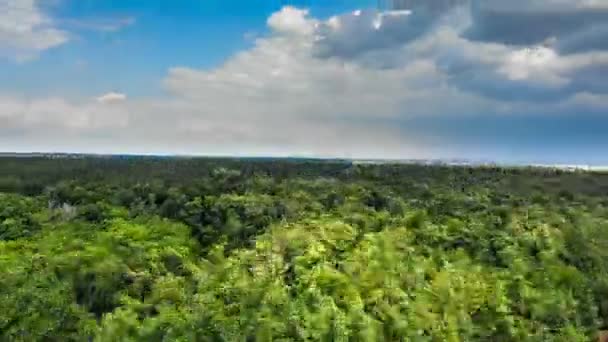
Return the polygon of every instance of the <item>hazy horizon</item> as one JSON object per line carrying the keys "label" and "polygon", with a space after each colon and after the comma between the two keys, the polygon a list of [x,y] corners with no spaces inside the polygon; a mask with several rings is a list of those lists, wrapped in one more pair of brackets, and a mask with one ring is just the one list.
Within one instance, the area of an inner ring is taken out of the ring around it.
{"label": "hazy horizon", "polygon": [[456,163],[475,165],[483,165],[491,164],[499,166],[562,167],[572,167],[598,169],[608,168],[608,163],[595,162],[577,162],[542,160],[527,160],[523,159],[517,160],[496,160],[489,158],[436,157],[422,158],[410,158],[406,157],[398,158],[364,157],[324,156],[300,154],[271,155],[259,154],[211,154],[199,153],[145,152],[141,153],[119,152],[91,152],[57,151],[50,150],[46,151],[0,151],[0,158],[8,156],[53,155],[64,155],[101,157],[112,156],[140,157],[185,158],[210,158],[243,159],[286,159],[335,160],[363,161],[378,162],[385,162],[389,163],[396,162],[412,163],[421,162],[439,162],[447,164]]}

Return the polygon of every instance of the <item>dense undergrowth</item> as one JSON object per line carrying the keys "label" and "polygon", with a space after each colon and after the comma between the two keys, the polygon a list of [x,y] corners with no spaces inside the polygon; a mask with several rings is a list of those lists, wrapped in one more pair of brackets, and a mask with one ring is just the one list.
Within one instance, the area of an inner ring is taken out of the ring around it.
{"label": "dense undergrowth", "polygon": [[554,170],[353,165],[344,162],[184,159],[0,159],[0,341],[573,341],[589,341],[608,326],[608,176],[600,174],[566,173]]}

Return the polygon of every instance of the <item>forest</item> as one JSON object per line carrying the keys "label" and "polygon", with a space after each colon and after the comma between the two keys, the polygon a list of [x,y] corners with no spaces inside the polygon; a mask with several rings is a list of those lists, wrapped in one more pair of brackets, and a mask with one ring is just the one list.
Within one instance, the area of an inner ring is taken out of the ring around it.
{"label": "forest", "polygon": [[549,168],[459,167],[394,164],[366,165],[343,160],[120,157],[50,158],[52,157],[0,157],[0,341],[451,341],[595,341],[608,327],[608,174],[578,171],[568,172]]}

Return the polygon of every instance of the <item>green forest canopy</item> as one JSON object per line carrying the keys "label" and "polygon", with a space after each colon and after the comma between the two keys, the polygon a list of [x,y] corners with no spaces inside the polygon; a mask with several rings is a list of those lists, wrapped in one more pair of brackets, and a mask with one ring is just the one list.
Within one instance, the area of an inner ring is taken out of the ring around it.
{"label": "green forest canopy", "polygon": [[403,165],[354,165],[346,161],[240,159],[102,158],[57,159],[33,157],[0,159],[0,340],[5,341],[590,341],[608,327],[608,175],[548,169]]}

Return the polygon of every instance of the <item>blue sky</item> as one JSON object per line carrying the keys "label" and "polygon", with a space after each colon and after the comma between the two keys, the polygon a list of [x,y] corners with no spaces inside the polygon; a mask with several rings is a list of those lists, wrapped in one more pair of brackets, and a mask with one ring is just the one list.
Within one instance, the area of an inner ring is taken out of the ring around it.
{"label": "blue sky", "polygon": [[[72,91],[96,94],[97,90],[109,86],[114,86],[132,91],[152,92],[150,81],[157,83],[166,75],[167,69],[178,64],[203,68],[218,66],[227,58],[252,44],[251,37],[267,33],[266,21],[270,15],[287,5],[300,6],[310,9],[315,16],[326,17],[355,8],[376,6],[374,1],[350,0],[323,1],[321,5],[316,1],[298,1],[268,0],[256,2],[233,0],[180,0],[179,4],[166,0],[52,0],[35,2],[35,6],[53,19],[57,26],[69,30],[70,43],[52,49],[40,51],[36,59],[17,64],[5,58],[0,65],[1,89],[30,93],[55,91],[58,86]],[[3,0],[0,6],[21,7],[19,0]],[[115,26],[116,30],[105,30],[94,26],[105,24]],[[93,76],[95,81],[82,88],[83,80],[91,81]],[[69,75],[58,84],[57,79],[59,75]],[[120,23],[131,19],[134,23],[128,24]]]}
{"label": "blue sky", "polygon": [[570,0],[459,0],[411,0],[408,7],[386,12],[376,10],[376,1],[360,0],[287,1],[167,0],[0,0],[0,150],[136,153],[166,153],[384,158],[468,158],[527,163],[607,163],[608,89],[608,1]]}
{"label": "blue sky", "polygon": [[[221,65],[225,59],[238,52],[251,46],[251,36],[267,34],[266,19],[285,5],[302,6],[310,9],[315,16],[326,17],[361,7],[375,7],[375,0],[297,1],[270,0],[260,1],[220,0],[180,0],[178,4],[167,0],[126,0],[122,1],[62,0],[47,6],[48,13],[54,17],[60,27],[66,27],[74,37],[72,43],[42,52],[40,58],[26,64],[0,63],[0,89],[43,94],[50,92],[79,94],[93,96],[110,88],[134,94],[159,94],[161,81],[170,67],[180,65],[201,68],[209,68]],[[117,33],[88,27],[101,23],[117,26]],[[130,19],[135,23],[121,27],[121,21]],[[57,85],[57,78],[62,78],[62,82]]]}

